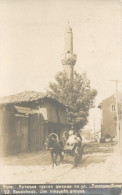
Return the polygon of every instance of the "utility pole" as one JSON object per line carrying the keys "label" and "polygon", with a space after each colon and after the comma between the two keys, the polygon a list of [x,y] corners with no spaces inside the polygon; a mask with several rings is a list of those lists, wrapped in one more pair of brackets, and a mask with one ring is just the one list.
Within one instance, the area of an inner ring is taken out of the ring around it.
{"label": "utility pole", "polygon": [[109,80],[115,83],[116,95],[116,110],[117,124],[116,128],[117,130],[117,143],[119,148],[120,146],[120,131],[119,118],[119,112],[118,114],[119,110],[118,105],[119,104],[118,97],[118,83],[122,82],[122,81],[118,80]]}
{"label": "utility pole", "polygon": [[93,118],[94,124],[94,141],[96,137],[95,126],[95,118]]}

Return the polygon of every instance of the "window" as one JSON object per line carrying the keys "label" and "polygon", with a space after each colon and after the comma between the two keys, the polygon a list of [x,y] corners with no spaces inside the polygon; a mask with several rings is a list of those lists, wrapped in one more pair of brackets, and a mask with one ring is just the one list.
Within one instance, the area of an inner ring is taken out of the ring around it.
{"label": "window", "polygon": [[115,104],[111,104],[111,107],[110,108],[111,112],[115,112],[116,111],[116,107]]}

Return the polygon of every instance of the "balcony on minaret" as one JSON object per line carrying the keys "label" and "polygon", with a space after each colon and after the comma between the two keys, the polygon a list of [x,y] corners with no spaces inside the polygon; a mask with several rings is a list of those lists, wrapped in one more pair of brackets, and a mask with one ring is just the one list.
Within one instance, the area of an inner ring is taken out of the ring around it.
{"label": "balcony on minaret", "polygon": [[61,59],[62,65],[75,65],[77,59],[77,55],[75,54],[67,53],[65,53],[61,55]]}

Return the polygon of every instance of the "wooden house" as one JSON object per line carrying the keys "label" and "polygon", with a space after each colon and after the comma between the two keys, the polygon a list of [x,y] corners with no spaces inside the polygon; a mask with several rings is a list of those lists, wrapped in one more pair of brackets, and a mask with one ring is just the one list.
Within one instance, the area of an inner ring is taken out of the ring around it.
{"label": "wooden house", "polygon": [[21,152],[27,152],[36,151],[44,149],[44,144],[48,135],[52,132],[58,133],[59,138],[61,138],[64,131],[68,129],[70,125],[66,121],[66,106],[54,98],[49,95],[43,93],[31,91],[28,91],[14,95],[13,95],[0,98],[0,154],[15,154]]}

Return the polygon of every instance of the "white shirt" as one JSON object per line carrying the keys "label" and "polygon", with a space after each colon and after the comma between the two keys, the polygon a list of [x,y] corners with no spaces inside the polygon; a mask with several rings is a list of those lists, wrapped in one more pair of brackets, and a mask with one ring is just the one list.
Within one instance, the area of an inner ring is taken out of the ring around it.
{"label": "white shirt", "polygon": [[80,141],[80,137],[79,139],[78,137],[74,135],[70,135],[67,141],[68,144],[72,144],[77,143]]}

